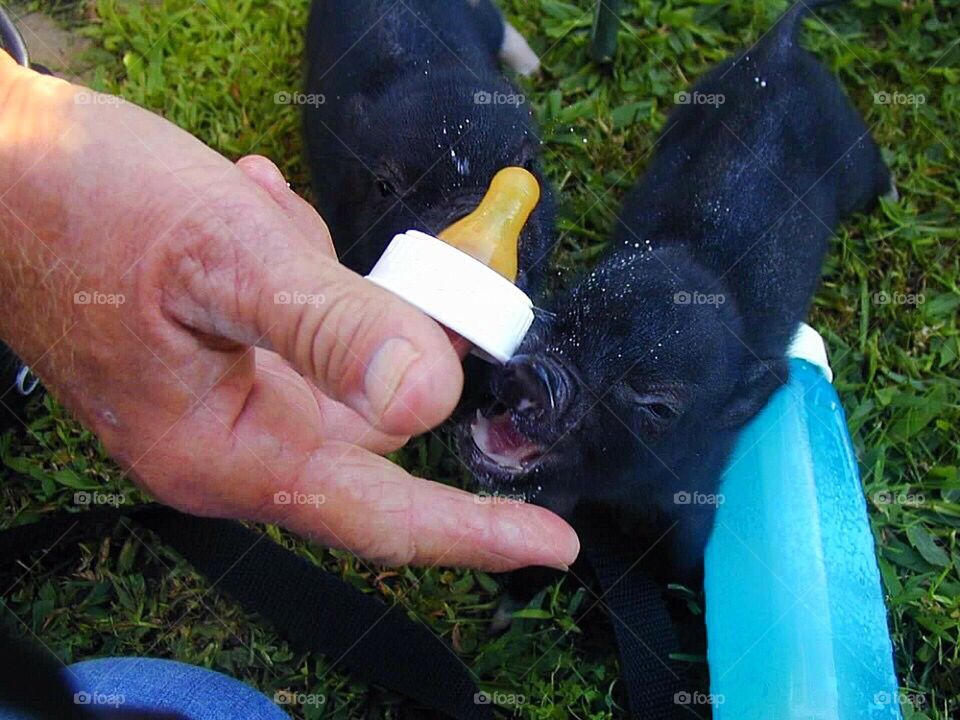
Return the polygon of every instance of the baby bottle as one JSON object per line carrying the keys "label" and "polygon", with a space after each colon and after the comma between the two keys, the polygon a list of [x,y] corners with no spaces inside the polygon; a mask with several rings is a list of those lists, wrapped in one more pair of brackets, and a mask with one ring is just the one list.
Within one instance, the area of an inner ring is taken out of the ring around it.
{"label": "baby bottle", "polygon": [[743,432],[719,488],[722,498],[705,558],[706,619],[714,720],[893,720],[901,718],[881,583],[857,463],[821,336],[803,324],[790,351],[790,379]]}
{"label": "baby bottle", "polygon": [[506,362],[513,355],[533,321],[533,307],[530,298],[514,284],[518,269],[518,243],[523,227],[539,200],[540,190],[536,177],[521,167],[507,167],[496,174],[484,198],[473,212],[442,231],[438,238],[416,230],[410,230],[395,237],[370,273],[368,279],[406,300],[470,343],[480,355],[498,362]]}

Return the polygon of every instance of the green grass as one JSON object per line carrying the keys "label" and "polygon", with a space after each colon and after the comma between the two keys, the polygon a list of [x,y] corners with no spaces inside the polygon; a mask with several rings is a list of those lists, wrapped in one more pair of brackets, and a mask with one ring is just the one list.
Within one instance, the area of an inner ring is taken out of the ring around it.
{"label": "green grass", "polygon": [[[889,607],[898,678],[918,704],[904,709],[907,718],[948,718],[960,716],[960,461],[960,337],[957,326],[960,87],[960,1],[860,0],[808,22],[804,41],[836,72],[869,123],[897,178],[901,200],[844,225],[835,238],[811,322],[826,335],[858,453]],[[507,0],[506,11],[543,56],[544,72],[524,85],[542,123],[547,168],[562,197],[560,268],[583,267],[601,248],[624,192],[642,170],[674,95],[721,59],[759,37],[785,4],[736,0],[627,1],[618,56],[610,68],[589,61],[590,1]],[[299,717],[398,717],[405,705],[398,698],[341,674],[323,658],[297,656],[273,632],[215,593],[184,564],[145,533],[120,526],[109,536],[72,550],[58,548],[35,566],[4,569],[5,601],[18,619],[6,618],[20,635],[35,635],[67,662],[92,656],[149,654],[175,658],[227,672],[273,695],[278,688],[325,695],[324,707],[290,708]],[[296,108],[274,103],[274,93],[298,90],[306,3],[280,0],[162,0],[154,2],[44,2],[64,21],[96,40],[94,84],[165,115],[231,158],[257,151],[276,160],[300,191],[307,192]],[[601,718],[622,716],[609,630],[599,618],[574,619],[584,593],[567,581],[538,599],[540,611],[493,640],[484,631],[497,599],[495,582],[481,573],[437,569],[382,572],[344,554],[321,550],[271,530],[271,535],[372,593],[399,603],[451,643],[488,689],[523,695],[522,718]],[[88,433],[49,400],[32,411],[31,433],[3,437],[0,452],[5,466],[30,475],[29,483],[6,478],[1,485],[4,527],[72,505],[76,489],[97,487],[139,498]],[[412,471],[457,484],[465,479],[439,436],[415,440],[396,458]],[[924,104],[875,104],[877,92],[923,94]],[[877,293],[923,295],[922,304],[882,303]],[[881,491],[911,496],[908,503],[883,503]]]}

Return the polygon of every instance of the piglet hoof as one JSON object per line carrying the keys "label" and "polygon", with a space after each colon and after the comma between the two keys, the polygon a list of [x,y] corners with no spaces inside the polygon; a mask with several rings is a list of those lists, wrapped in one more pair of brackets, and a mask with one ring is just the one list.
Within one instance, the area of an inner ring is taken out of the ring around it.
{"label": "piglet hoof", "polygon": [[510,627],[513,621],[513,614],[525,606],[523,602],[509,594],[505,594],[502,598],[492,620],[488,628],[489,635],[499,635],[507,631]]}
{"label": "piglet hoof", "polygon": [[883,197],[888,200],[894,203],[898,202],[900,198],[900,195],[893,175],[891,175],[890,180],[890,189]]}
{"label": "piglet hoof", "polygon": [[537,72],[540,66],[539,58],[529,45],[524,37],[509,23],[505,23],[504,30],[504,38],[499,55],[501,60],[518,73],[527,77],[531,76]]}

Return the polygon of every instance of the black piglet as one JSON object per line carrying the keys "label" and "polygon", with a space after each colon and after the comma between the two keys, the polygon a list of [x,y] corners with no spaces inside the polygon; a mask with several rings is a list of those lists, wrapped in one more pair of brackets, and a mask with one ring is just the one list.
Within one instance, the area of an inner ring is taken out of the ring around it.
{"label": "black piglet", "polygon": [[541,182],[543,197],[521,235],[518,285],[533,294],[541,287],[553,238],[553,202],[538,165],[539,140],[526,98],[500,73],[501,59],[522,72],[533,72],[539,60],[489,0],[318,0],[313,4],[307,36],[308,69],[304,115],[308,160],[312,170],[317,207],[329,225],[341,261],[360,273],[368,272],[395,234],[414,228],[436,234],[477,207],[495,173],[507,166],[519,166],[531,170]]}
{"label": "black piglet", "polygon": [[538,320],[517,356],[494,377],[486,398],[461,423],[461,452],[484,487],[523,495],[568,516],[582,498],[607,503],[629,515],[640,531],[656,538],[671,528],[663,546],[671,550],[672,567],[682,575],[697,571],[716,505],[677,504],[677,493],[713,494],[737,434],[787,379],[786,347],[808,311],[832,232],[849,214],[867,209],[892,187],[890,174],[863,121],[827,68],[797,44],[801,20],[815,3],[795,4],[753,48],[717,67],[685,94],[667,121],[646,174],[627,199],[612,240],[597,265],[550,305],[555,316]]}

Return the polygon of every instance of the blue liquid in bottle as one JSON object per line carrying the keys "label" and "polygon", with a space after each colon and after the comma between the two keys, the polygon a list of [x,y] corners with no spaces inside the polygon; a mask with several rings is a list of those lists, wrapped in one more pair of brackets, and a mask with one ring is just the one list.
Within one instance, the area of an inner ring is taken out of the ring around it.
{"label": "blue liquid in bottle", "polygon": [[897,720],[901,718],[882,588],[855,455],[819,334],[804,325],[791,354],[789,381],[744,431],[721,482],[722,501],[705,557],[706,614],[713,717],[718,720]]}

